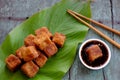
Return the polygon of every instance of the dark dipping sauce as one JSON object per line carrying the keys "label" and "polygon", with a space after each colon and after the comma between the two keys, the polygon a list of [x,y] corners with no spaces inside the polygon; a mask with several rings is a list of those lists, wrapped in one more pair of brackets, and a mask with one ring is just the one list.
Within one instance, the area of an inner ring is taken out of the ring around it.
{"label": "dark dipping sauce", "polygon": [[[86,43],[83,47],[81,53],[82,58],[84,62],[88,65],[93,67],[97,67],[103,64],[107,61],[108,57],[108,51],[105,45],[102,43],[98,41],[93,41]],[[92,45],[96,45],[97,44],[99,46],[102,51],[103,55],[102,57],[96,59],[95,61],[91,62],[88,60],[88,57],[86,53],[86,49]]]}

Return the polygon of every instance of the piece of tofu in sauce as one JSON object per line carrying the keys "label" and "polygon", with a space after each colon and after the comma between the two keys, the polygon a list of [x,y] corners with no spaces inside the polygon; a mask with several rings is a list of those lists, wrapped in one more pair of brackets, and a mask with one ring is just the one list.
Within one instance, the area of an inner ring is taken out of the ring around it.
{"label": "piece of tofu in sauce", "polygon": [[98,45],[92,45],[86,49],[86,53],[90,62],[92,62],[99,58],[103,56],[103,55],[102,51]]}

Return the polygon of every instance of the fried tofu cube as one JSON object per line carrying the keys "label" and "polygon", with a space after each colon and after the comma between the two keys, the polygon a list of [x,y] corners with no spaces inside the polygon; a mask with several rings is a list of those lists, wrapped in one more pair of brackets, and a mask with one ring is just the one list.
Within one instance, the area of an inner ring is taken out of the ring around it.
{"label": "fried tofu cube", "polygon": [[39,56],[34,60],[35,62],[40,68],[44,66],[47,61],[47,57],[41,52],[39,50]]}
{"label": "fried tofu cube", "polygon": [[63,47],[66,37],[66,36],[60,33],[56,32],[53,37],[52,41],[59,47]]}
{"label": "fried tofu cube", "polygon": [[37,73],[39,70],[39,68],[36,64],[35,65],[33,61],[28,61],[30,62],[27,62],[21,66],[21,68],[22,72],[28,76],[30,78],[34,77]]}
{"label": "fried tofu cube", "polygon": [[102,51],[98,45],[92,45],[86,49],[86,53],[88,56],[89,61],[92,62],[99,58],[103,56],[103,55]]}
{"label": "fried tofu cube", "polygon": [[35,38],[36,37],[32,34],[29,35],[25,38],[24,43],[26,46],[35,46],[34,40]]}
{"label": "fried tofu cube", "polygon": [[15,53],[17,54],[15,55],[21,59],[22,59],[22,52],[25,51],[26,47],[24,46],[20,47],[19,49],[17,49]]}
{"label": "fried tofu cube", "polygon": [[34,42],[36,45],[37,46],[38,46],[40,50],[43,50],[47,45],[47,44],[51,43],[51,41],[49,37],[45,35],[47,34],[44,33],[42,34],[41,34],[37,36],[36,37],[34,41]]}
{"label": "fried tofu cube", "polygon": [[8,56],[5,61],[7,65],[7,66],[11,71],[15,71],[19,66],[21,64],[21,60],[16,56],[12,54]]}
{"label": "fried tofu cube", "polygon": [[30,46],[26,47],[26,48],[22,53],[22,57],[24,61],[29,61],[34,59],[38,57],[39,55],[35,47],[36,46]]}
{"label": "fried tofu cube", "polygon": [[37,35],[39,35],[45,33],[50,39],[52,37],[52,33],[49,31],[47,27],[43,27],[38,29],[35,31],[36,36]]}
{"label": "fried tofu cube", "polygon": [[50,57],[55,54],[58,50],[55,44],[54,45],[54,41],[53,43],[48,36],[45,36],[47,35],[43,33],[43,34],[38,35],[35,39],[34,41],[37,46],[38,46],[40,50],[44,51],[47,56]]}
{"label": "fried tofu cube", "polygon": [[51,43],[47,45],[44,49],[45,54],[49,57],[50,57],[57,53],[58,49],[56,45],[52,42]]}

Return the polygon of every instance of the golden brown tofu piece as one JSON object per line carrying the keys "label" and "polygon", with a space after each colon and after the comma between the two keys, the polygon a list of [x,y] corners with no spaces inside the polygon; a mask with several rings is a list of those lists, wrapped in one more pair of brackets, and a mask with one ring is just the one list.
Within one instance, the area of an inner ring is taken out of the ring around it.
{"label": "golden brown tofu piece", "polygon": [[99,58],[103,56],[103,55],[102,51],[98,45],[92,45],[86,49],[86,54],[88,55],[89,61],[93,62],[94,61]]}
{"label": "golden brown tofu piece", "polygon": [[22,52],[25,51],[26,47],[24,46],[20,47],[20,48],[16,50],[16,56],[20,58],[21,60],[22,58]]}
{"label": "golden brown tofu piece", "polygon": [[30,78],[34,77],[37,73],[39,70],[39,68],[36,64],[35,65],[33,61],[28,61],[30,62],[27,62],[21,66],[21,68],[22,72],[28,76]]}
{"label": "golden brown tofu piece", "polygon": [[21,64],[21,60],[16,56],[12,54],[8,56],[5,61],[7,65],[7,66],[11,71],[15,71],[19,66]]}
{"label": "golden brown tofu piece", "polygon": [[30,46],[26,47],[26,48],[22,53],[22,57],[24,61],[29,61],[34,59],[38,57],[39,55],[35,47],[36,46]]}
{"label": "golden brown tofu piece", "polygon": [[40,35],[36,37],[34,41],[37,46],[38,46],[40,50],[43,50],[48,57],[50,57],[56,53],[58,49],[57,48],[55,44],[54,45],[54,41],[53,43],[47,35],[46,37],[44,33],[42,34],[40,34]]}
{"label": "golden brown tofu piece", "polygon": [[47,57],[42,53],[39,51],[39,56],[34,60],[35,62],[39,67],[43,67],[47,61]]}
{"label": "golden brown tofu piece", "polygon": [[52,33],[49,31],[47,27],[43,27],[38,29],[35,31],[36,36],[37,35],[39,35],[45,33],[50,39],[52,37]]}
{"label": "golden brown tofu piece", "polygon": [[60,33],[56,32],[53,37],[52,41],[59,47],[63,47],[66,37],[66,36]]}
{"label": "golden brown tofu piece", "polygon": [[26,46],[35,46],[34,40],[35,38],[36,37],[32,34],[29,35],[25,38],[24,43]]}
{"label": "golden brown tofu piece", "polygon": [[51,41],[49,37],[45,35],[47,34],[44,33],[42,34],[41,34],[37,36],[36,37],[34,41],[34,42],[36,45],[37,46],[38,46],[40,50],[43,50],[50,42],[51,44]]}
{"label": "golden brown tofu piece", "polygon": [[50,57],[57,53],[58,49],[54,43],[52,41],[51,43],[47,45],[44,49],[45,54],[49,57]]}

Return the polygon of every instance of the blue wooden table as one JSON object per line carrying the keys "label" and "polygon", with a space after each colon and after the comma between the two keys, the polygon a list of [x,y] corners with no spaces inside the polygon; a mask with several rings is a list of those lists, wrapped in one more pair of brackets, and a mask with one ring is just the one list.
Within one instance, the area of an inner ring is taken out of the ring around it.
{"label": "blue wooden table", "polygon": [[[24,21],[30,16],[36,12],[40,10],[51,6],[61,0],[0,0],[0,44],[2,43],[8,33],[17,25]],[[112,45],[94,32],[95,31],[89,30],[88,34],[86,39],[95,38],[97,38],[105,41],[109,46],[111,50],[112,54],[111,60],[109,64],[103,69],[95,71],[91,70],[88,69],[83,66],[80,61],[77,54],[74,62],[70,69],[63,78],[63,80],[120,80],[120,49],[119,49]],[[99,22],[109,26],[110,27],[115,29],[120,30],[120,0],[93,0],[95,1],[91,2],[92,14],[92,19],[99,21]],[[99,27],[94,25],[94,26],[100,30],[105,34],[112,38],[114,40],[120,43],[120,37],[114,34]]]}

